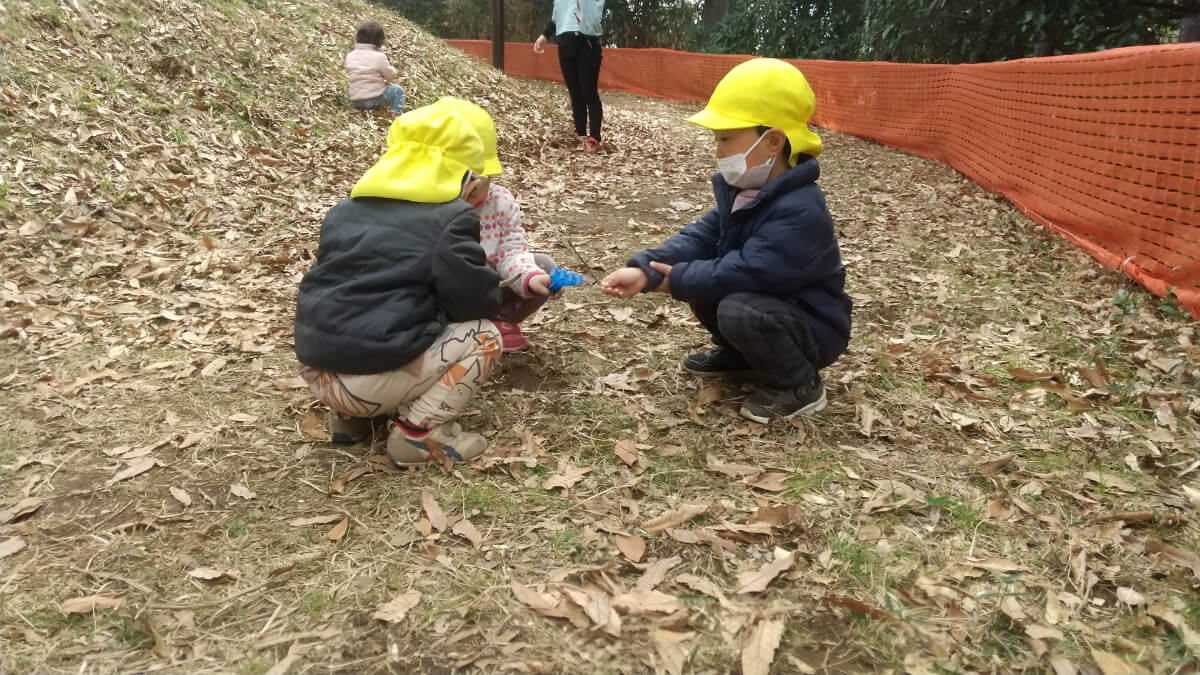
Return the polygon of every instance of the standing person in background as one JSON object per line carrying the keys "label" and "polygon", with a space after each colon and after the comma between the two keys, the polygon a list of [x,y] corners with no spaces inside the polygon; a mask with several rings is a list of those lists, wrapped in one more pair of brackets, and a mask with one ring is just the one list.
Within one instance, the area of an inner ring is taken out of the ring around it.
{"label": "standing person in background", "polygon": [[598,78],[602,60],[602,48],[601,41],[604,0],[554,0],[552,17],[542,34],[536,40],[533,47],[535,53],[542,54],[547,40],[556,36],[560,65],[564,81],[569,92],[576,137],[587,136],[584,149],[590,153],[599,149],[601,141],[602,105],[598,90]]}

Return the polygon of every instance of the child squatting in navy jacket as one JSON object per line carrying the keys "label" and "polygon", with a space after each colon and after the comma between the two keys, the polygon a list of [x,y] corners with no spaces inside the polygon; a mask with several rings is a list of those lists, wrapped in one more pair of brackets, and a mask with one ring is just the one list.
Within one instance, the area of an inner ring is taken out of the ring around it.
{"label": "child squatting in navy jacket", "polygon": [[742,416],[760,423],[819,412],[828,403],[819,371],[833,363],[847,348],[851,325],[851,301],[844,289],[845,274],[831,217],[818,184],[821,139],[806,126],[814,110],[814,96],[802,73],[792,65],[775,59],[752,59],[732,69],[718,84],[705,108],[688,120],[714,132],[719,173],[713,176],[716,207],[656,248],[641,251],[601,282],[604,292],[623,299],[640,292],[659,291],[689,303],[699,321],[712,335],[713,349],[685,357],[682,368],[701,377],[752,375],[759,385],[740,408]]}

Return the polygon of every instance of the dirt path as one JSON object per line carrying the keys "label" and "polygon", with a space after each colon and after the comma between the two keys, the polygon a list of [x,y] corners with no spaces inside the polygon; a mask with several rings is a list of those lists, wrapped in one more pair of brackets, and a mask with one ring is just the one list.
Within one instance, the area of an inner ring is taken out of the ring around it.
{"label": "dirt path", "polygon": [[[815,420],[763,427],[737,417],[743,385],[705,386],[677,370],[678,358],[707,340],[682,305],[657,296],[616,303],[589,286],[571,291],[528,323],[535,350],[509,357],[463,423],[487,432],[494,448],[479,466],[397,472],[370,447],[333,447],[295,371],[289,340],[295,284],[315,246],[316,224],[331,194],[273,206],[271,182],[253,173],[191,231],[105,237],[100,223],[77,243],[60,237],[36,248],[6,231],[6,306],[30,323],[7,323],[3,423],[3,667],[6,672],[126,672],[164,667],[187,672],[301,672],[744,672],[899,672],[1167,672],[1193,662],[1198,621],[1197,369],[1196,327],[944,167],[824,131],[823,179],[857,308],[850,352],[827,372],[831,406]],[[609,153],[588,156],[552,137],[534,154],[505,157],[537,244],[572,269],[611,270],[638,248],[659,242],[710,205],[708,136],[680,121],[693,107],[608,94]],[[378,132],[371,119],[352,118],[347,133],[359,139]],[[263,222],[256,207],[295,218]],[[292,146],[262,146],[268,159]],[[275,179],[297,180],[284,165]]]}

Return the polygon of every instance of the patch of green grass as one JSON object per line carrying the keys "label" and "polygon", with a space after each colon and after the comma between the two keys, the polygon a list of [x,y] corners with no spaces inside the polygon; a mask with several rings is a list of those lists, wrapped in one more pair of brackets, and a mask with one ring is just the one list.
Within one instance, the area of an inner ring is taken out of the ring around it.
{"label": "patch of green grass", "polygon": [[227,538],[234,539],[240,538],[248,534],[252,523],[252,519],[241,517],[237,517],[230,522],[226,529],[226,534]]}
{"label": "patch of green grass", "polygon": [[145,631],[141,624],[129,617],[121,616],[114,619],[112,627],[114,638],[117,642],[131,649],[137,649],[153,642],[153,637]]}
{"label": "patch of green grass", "polygon": [[827,538],[827,544],[833,554],[833,558],[843,566],[845,572],[869,585],[881,578],[881,565],[877,553],[849,536],[839,533]]}
{"label": "patch of green grass", "polygon": [[927,505],[938,510],[947,515],[956,526],[965,530],[971,530],[980,523],[980,514],[978,509],[969,507],[953,497],[927,496],[926,501]]}
{"label": "patch of green grass", "polygon": [[309,616],[313,618],[317,618],[323,616],[335,604],[335,599],[332,594],[324,590],[318,589],[313,589],[305,593],[300,599],[300,609]]}
{"label": "patch of green grass", "polygon": [[[492,483],[481,483],[467,486],[455,501],[460,501],[467,511],[478,510],[488,515],[510,515],[528,511],[531,507],[552,504],[565,504],[564,500],[555,493],[542,491],[505,492]],[[548,469],[542,468],[542,475],[548,475]]]}
{"label": "patch of green grass", "polygon": [[552,549],[561,553],[569,553],[575,550],[578,546],[577,537],[573,529],[569,528],[564,528],[548,541]]}

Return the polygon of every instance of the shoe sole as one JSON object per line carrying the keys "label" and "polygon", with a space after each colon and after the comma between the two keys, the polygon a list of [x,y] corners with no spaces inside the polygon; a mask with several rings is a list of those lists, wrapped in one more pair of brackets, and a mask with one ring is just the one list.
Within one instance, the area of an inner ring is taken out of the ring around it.
{"label": "shoe sole", "polygon": [[821,397],[815,401],[786,416],[779,416],[769,417],[757,415],[743,405],[738,412],[744,418],[762,424],[768,424],[772,419],[781,418],[787,420],[791,420],[797,417],[814,415],[826,408],[828,403],[826,393],[823,388]]}
{"label": "shoe sole", "polygon": [[706,371],[698,370],[692,368],[687,365],[686,360],[680,362],[681,369],[693,375],[703,378],[736,377],[749,377],[753,375],[753,370]]}

